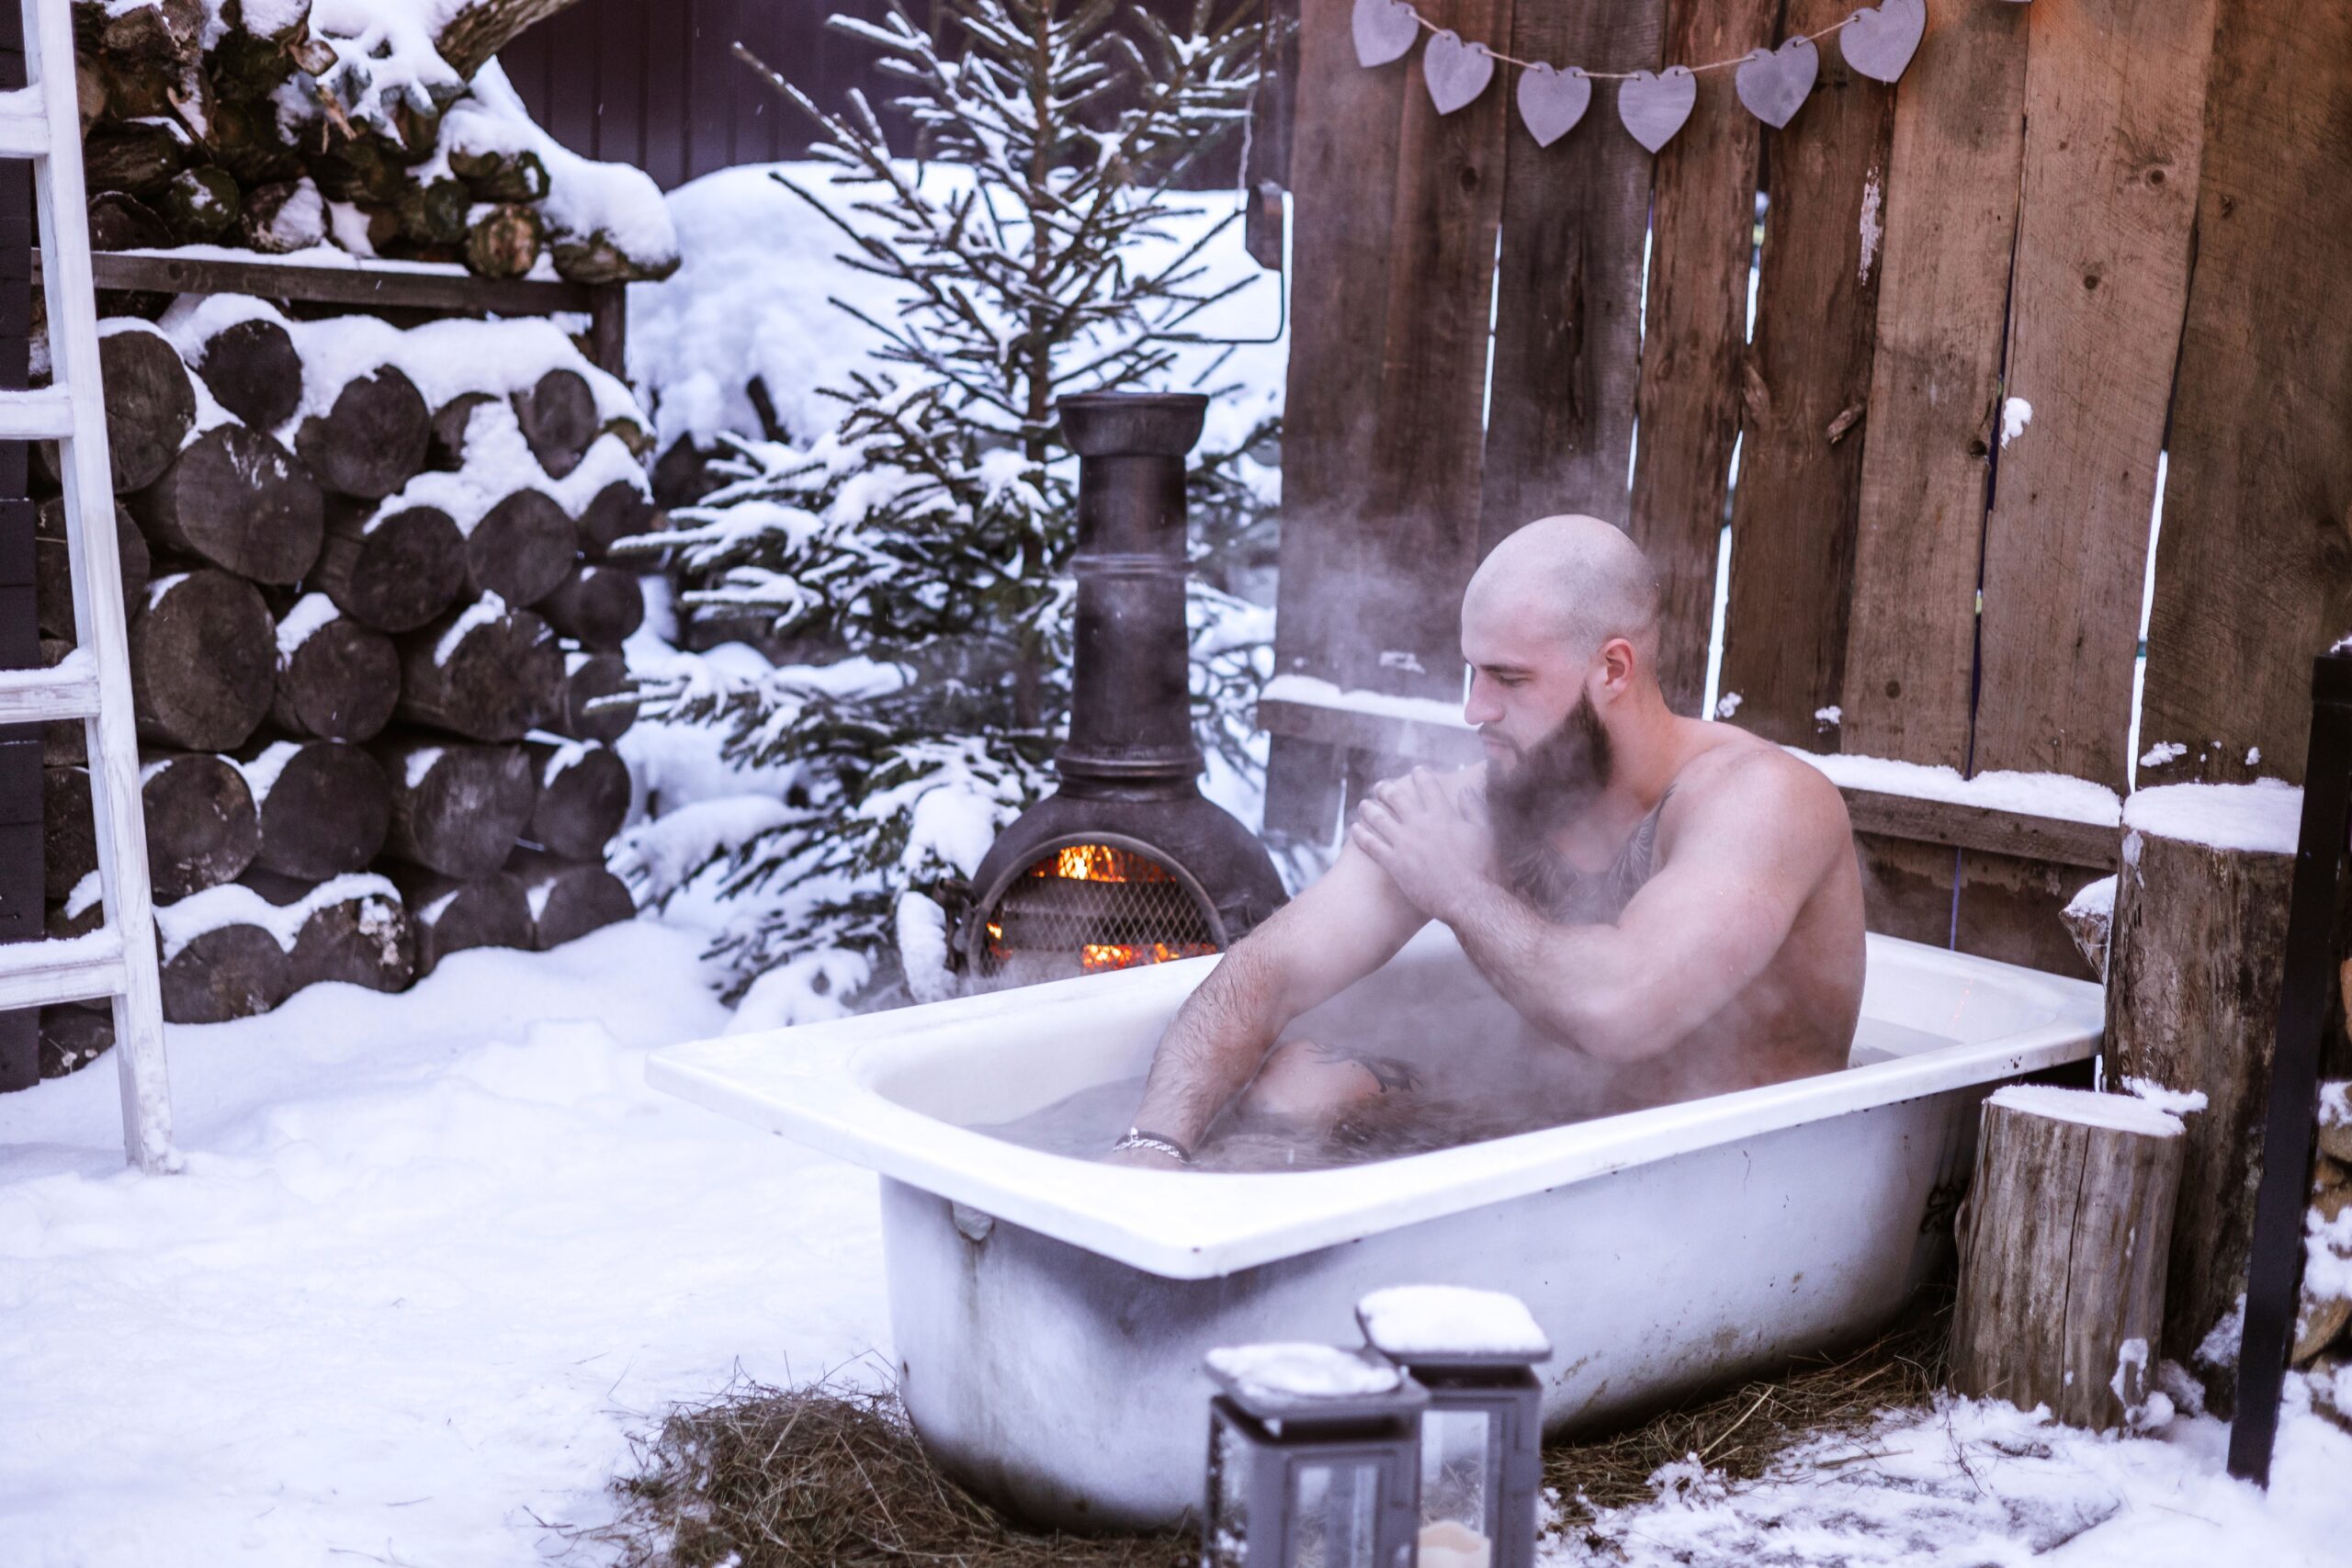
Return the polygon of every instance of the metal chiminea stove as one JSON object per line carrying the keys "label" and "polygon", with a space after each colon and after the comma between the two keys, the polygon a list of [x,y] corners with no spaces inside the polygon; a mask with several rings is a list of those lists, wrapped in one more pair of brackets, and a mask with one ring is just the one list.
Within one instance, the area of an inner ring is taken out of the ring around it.
{"label": "metal chiminea stove", "polygon": [[1073,690],[1069,738],[1054,758],[1059,787],[1001,835],[973,877],[978,896],[959,942],[969,983],[983,989],[1206,954],[1225,948],[1284,901],[1280,879],[1264,848],[1239,821],[1202,796],[1195,781],[1205,764],[1192,734],[1188,677],[1184,456],[1202,431],[1207,399],[1191,394],[1094,393],[1064,398],[1057,403],[1066,442],[1080,457]]}

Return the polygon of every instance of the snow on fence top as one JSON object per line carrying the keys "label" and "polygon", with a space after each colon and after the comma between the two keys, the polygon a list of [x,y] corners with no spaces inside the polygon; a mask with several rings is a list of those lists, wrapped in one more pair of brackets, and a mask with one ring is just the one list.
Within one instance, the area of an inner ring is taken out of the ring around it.
{"label": "snow on fence top", "polygon": [[2056,773],[1989,772],[1964,778],[1954,769],[1853,754],[1820,754],[1791,748],[1790,754],[1817,768],[1840,787],[2109,827],[2120,822],[2122,802],[2114,790],[2090,781]]}
{"label": "snow on fence top", "polygon": [[2135,792],[2126,804],[2122,820],[2127,832],[2125,851],[2127,861],[2136,853],[2127,833],[2136,831],[2225,851],[2293,855],[2300,840],[2301,790],[2281,781],[2267,779],[2248,784],[2191,784],[2160,786]]}
{"label": "snow on fence top", "polygon": [[1510,1293],[1449,1285],[1408,1285],[1383,1289],[1368,1294],[1358,1303],[1357,1314],[1368,1341],[1382,1353],[1405,1363],[1433,1357],[1548,1357],[1551,1348],[1548,1338],[1522,1302]]}
{"label": "snow on fence top", "polygon": [[2155,1136],[2176,1136],[2186,1130],[2178,1117],[2146,1100],[2134,1096],[2029,1084],[2009,1086],[1995,1091],[1988,1099],[1988,1104],[2075,1123]]}

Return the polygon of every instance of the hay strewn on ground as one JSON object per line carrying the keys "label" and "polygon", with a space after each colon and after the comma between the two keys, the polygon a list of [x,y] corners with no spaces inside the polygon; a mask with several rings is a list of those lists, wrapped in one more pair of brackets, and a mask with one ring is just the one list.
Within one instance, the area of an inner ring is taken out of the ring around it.
{"label": "hay strewn on ground", "polygon": [[[1192,1535],[1085,1537],[1031,1534],[1010,1526],[933,1469],[910,1430],[895,1393],[831,1381],[788,1390],[745,1381],[698,1405],[678,1407],[639,1447],[639,1472],[614,1483],[622,1502],[619,1519],[599,1537],[619,1547],[622,1568],[831,1568],[831,1564],[956,1564],[963,1568],[1188,1568],[1197,1555]],[[1736,1480],[1758,1476],[1784,1448],[1809,1436],[1863,1429],[1882,1410],[1926,1404],[1939,1381],[1949,1311],[1921,1310],[1873,1343],[1841,1357],[1820,1359],[1663,1414],[1611,1436],[1547,1449],[1544,1479],[1561,1496],[1564,1528],[1578,1530],[1596,1510],[1646,1500],[1655,1471],[1691,1456]]]}

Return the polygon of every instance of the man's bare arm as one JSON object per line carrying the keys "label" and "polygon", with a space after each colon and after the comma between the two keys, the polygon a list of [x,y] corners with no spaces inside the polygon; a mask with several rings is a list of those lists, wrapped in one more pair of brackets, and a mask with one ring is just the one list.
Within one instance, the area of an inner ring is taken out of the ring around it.
{"label": "man's bare arm", "polygon": [[1599,1059],[1625,1063],[1666,1051],[1727,1003],[1771,962],[1847,832],[1836,793],[1802,764],[1760,752],[1731,763],[1723,776],[1679,801],[1665,863],[1628,904],[1614,925],[1554,924],[1491,876],[1427,876],[1408,863],[1430,836],[1417,831],[1416,816],[1430,819],[1443,803],[1406,796],[1378,814],[1368,808],[1356,829],[1359,843],[1393,868],[1403,886],[1421,889],[1431,913],[1455,930],[1466,953],[1501,994],[1541,1032]]}
{"label": "man's bare arm", "polygon": [[1193,1147],[1228,1101],[1247,1085],[1288,1022],[1387,962],[1429,919],[1404,897],[1390,879],[1359,849],[1345,845],[1333,869],[1232,947],[1182,1006],[1159,1043],[1133,1125]]}

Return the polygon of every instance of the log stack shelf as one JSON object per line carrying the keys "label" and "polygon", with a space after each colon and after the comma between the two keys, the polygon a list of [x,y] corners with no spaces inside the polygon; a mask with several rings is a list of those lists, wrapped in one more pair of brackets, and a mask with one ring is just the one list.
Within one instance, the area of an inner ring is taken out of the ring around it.
{"label": "log stack shelf", "polygon": [[95,286],[101,292],[243,294],[277,302],[336,306],[370,311],[408,311],[455,315],[544,316],[574,312],[590,318],[587,355],[598,367],[625,380],[626,284],[584,284],[549,278],[497,279],[479,276],[454,264],[350,259],[331,264],[287,259],[256,253],[226,254],[169,250],[100,252],[92,256]]}

